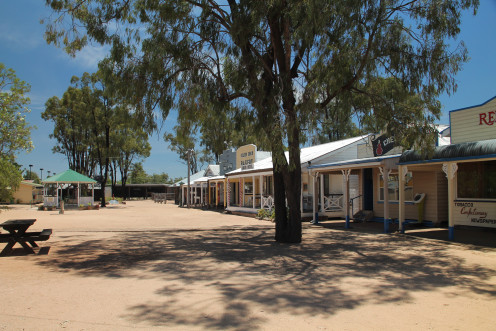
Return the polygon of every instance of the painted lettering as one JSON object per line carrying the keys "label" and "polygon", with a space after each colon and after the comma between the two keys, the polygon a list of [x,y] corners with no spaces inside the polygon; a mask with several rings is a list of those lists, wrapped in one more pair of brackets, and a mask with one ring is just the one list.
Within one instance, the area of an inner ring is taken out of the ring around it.
{"label": "painted lettering", "polygon": [[491,126],[496,122],[496,112],[494,111],[489,111],[491,112],[484,113],[480,113],[479,116],[479,125],[483,125],[483,124]]}
{"label": "painted lettering", "polygon": [[487,212],[482,211],[478,211],[477,208],[472,208],[462,207],[461,211],[460,209],[460,214],[468,216],[467,217],[467,218],[471,216],[477,216],[480,218],[486,218],[487,216]]}
{"label": "painted lettering", "polygon": [[455,206],[458,207],[473,207],[473,203],[465,202],[455,202]]}

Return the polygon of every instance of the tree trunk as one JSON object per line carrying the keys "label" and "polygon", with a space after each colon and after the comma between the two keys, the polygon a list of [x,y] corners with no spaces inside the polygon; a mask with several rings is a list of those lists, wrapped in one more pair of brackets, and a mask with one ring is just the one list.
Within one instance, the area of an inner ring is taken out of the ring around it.
{"label": "tree trunk", "polygon": [[[272,133],[271,145],[273,165],[274,191],[275,223],[276,223],[275,232],[275,240],[284,243],[301,243],[302,236],[300,198],[301,190],[301,168],[299,152],[299,136],[288,138],[290,145],[290,156],[288,165],[283,148],[282,136],[274,135],[275,129]],[[294,136],[294,130],[298,130],[298,127],[292,130]]]}

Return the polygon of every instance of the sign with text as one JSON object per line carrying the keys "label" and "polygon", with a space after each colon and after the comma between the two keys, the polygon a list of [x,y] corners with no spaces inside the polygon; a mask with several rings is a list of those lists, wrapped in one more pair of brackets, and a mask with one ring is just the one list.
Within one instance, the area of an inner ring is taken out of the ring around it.
{"label": "sign with text", "polygon": [[489,227],[496,228],[496,204],[493,202],[482,202],[478,201],[470,202],[460,202],[454,201],[454,220],[456,225],[465,225],[483,227]]}
{"label": "sign with text", "polygon": [[390,151],[395,147],[395,142],[394,137],[389,137],[385,135],[382,135],[372,140],[373,152],[373,153],[375,157],[384,155]]}
{"label": "sign with text", "polygon": [[482,104],[477,106],[455,110],[450,112],[451,133],[451,144],[457,144],[467,142],[472,142],[492,139],[496,138],[496,97]]}
{"label": "sign with text", "polygon": [[255,161],[257,148],[255,145],[251,144],[247,145],[246,145],[239,147],[236,153],[236,167],[237,169],[241,168],[243,170],[253,169]]}

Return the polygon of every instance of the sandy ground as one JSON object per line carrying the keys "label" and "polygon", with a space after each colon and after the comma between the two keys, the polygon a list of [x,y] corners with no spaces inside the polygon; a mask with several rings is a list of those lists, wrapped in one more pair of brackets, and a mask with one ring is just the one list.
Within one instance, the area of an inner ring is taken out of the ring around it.
{"label": "sandy ground", "polygon": [[326,222],[321,227],[304,223],[303,243],[299,245],[278,244],[274,240],[273,223],[210,211],[182,209],[172,204],[162,205],[147,201],[137,201],[96,211],[68,210],[64,215],[23,206],[0,212],[0,221],[17,218],[38,218],[31,230],[52,228],[54,232],[49,241],[39,243],[42,247],[36,255],[24,255],[21,249],[16,249],[14,256],[0,258],[0,330],[124,330],[128,329],[217,330],[484,330],[496,330],[496,248],[470,243],[453,243],[414,235],[382,234],[379,227],[356,223],[351,230],[344,230],[341,222]]}

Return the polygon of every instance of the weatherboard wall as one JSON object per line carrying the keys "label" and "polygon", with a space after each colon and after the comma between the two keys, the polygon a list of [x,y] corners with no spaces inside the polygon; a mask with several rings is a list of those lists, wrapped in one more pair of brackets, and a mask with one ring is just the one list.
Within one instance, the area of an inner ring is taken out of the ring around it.
{"label": "weatherboard wall", "polygon": [[450,112],[451,132],[451,144],[457,144],[465,142],[472,142],[496,138],[496,98],[494,98],[480,105],[456,110]]}
{"label": "weatherboard wall", "polygon": [[[426,193],[424,208],[424,215],[423,220],[432,222],[438,224],[447,220],[448,205],[447,200],[447,184],[440,178],[443,174],[438,171],[412,171],[413,191],[414,195],[417,193]],[[384,217],[384,202],[379,200],[379,176],[380,174],[378,169],[374,169],[374,215],[377,217]],[[417,205],[412,202],[407,201],[405,207],[405,219],[418,220],[418,210]],[[389,206],[389,217],[395,219],[399,217],[399,205],[398,201],[390,201]]]}

